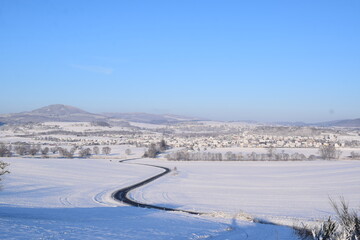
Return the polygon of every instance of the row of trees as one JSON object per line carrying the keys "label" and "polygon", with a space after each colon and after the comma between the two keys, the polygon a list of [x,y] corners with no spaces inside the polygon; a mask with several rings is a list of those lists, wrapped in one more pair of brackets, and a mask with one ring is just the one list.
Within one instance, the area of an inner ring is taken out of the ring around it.
{"label": "row of trees", "polygon": [[[253,152],[249,154],[238,153],[228,152],[224,153],[198,152],[189,152],[185,150],[181,150],[173,153],[167,154],[166,157],[168,160],[179,161],[297,161],[309,159],[303,154],[296,153],[288,154],[283,152],[279,153],[275,153],[271,155],[267,153],[261,154]],[[313,159],[316,157],[312,156],[310,157]]]}
{"label": "row of trees", "polygon": [[[20,156],[32,155],[30,156],[40,155],[45,158],[48,157],[49,153],[56,154],[58,153],[61,157],[70,158],[74,158],[77,152],[79,157],[88,157],[92,154],[96,155],[100,154],[100,148],[96,146],[91,149],[90,148],[86,148],[75,146],[69,149],[61,147],[41,147],[41,145],[36,145],[24,143],[15,145],[15,146],[10,145],[6,145],[0,142],[0,157],[10,157],[14,155],[14,153]],[[107,146],[101,148],[102,154],[106,155],[110,154],[112,149]]]}
{"label": "row of trees", "polygon": [[[76,157],[75,156],[76,150],[79,158],[86,158],[91,156],[92,154],[97,155],[100,153],[100,148],[96,146],[92,148],[94,149],[79,147],[73,147],[69,150],[65,148],[59,147],[57,149],[58,152],[61,157],[70,158]],[[107,146],[106,146],[102,148],[101,152],[105,155],[109,155],[111,152],[111,148]]]}
{"label": "row of trees", "polygon": [[[328,159],[337,159],[341,156],[341,151],[337,150],[333,145],[325,145],[319,148],[319,156],[311,155],[307,158],[304,154],[295,152],[296,153],[289,154],[284,151],[279,152],[274,148],[268,148],[266,153],[257,153],[253,152],[248,154],[240,153],[234,153],[230,151],[225,153],[199,152],[195,152],[184,150],[180,150],[166,155],[167,160],[180,161],[300,161],[305,160]],[[355,153],[351,153],[355,155],[356,157]]]}

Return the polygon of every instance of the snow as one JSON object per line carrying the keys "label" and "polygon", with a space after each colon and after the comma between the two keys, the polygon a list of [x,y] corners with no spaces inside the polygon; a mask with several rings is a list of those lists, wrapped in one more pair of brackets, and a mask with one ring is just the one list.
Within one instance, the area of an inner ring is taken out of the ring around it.
{"label": "snow", "polygon": [[[209,212],[218,211],[233,214],[244,212],[261,219],[265,218],[288,223],[290,225],[298,219],[306,221],[311,220],[322,219],[334,214],[328,199],[338,200],[341,195],[355,208],[359,205],[360,195],[360,161],[330,161],[276,162],[172,162],[162,161],[161,164],[172,168],[176,166],[178,174],[163,178],[155,183],[151,183],[132,192],[131,196],[138,201],[190,210],[197,210],[203,212]],[[150,160],[139,162],[155,163]]]}
{"label": "snow", "polygon": [[[11,174],[7,175],[3,184],[3,190],[1,193],[0,203],[10,203],[17,207],[88,207],[97,207],[100,203],[108,201],[112,192],[118,189],[135,183],[153,175],[158,173],[159,170],[142,166],[137,166],[126,164],[120,164],[116,161],[97,159],[42,159],[10,158],[5,161],[10,163],[10,169]],[[106,203],[106,205],[115,205],[112,203]]]}
{"label": "snow", "polygon": [[[144,209],[126,206],[111,199],[111,193],[117,189],[127,186],[159,173],[160,169],[133,164],[133,161],[125,163],[103,159],[48,159],[26,158],[9,158],[4,160],[10,163],[11,174],[7,175],[2,182],[3,188],[0,194],[0,239],[156,239],[279,239],[294,239],[293,230],[288,227],[276,226],[253,223],[238,219],[232,219],[232,214],[225,218],[220,215],[210,216],[195,216],[184,213],[175,213],[149,209]],[[179,175],[169,175],[151,184],[154,191],[158,191],[157,184],[164,190],[163,194],[171,194],[173,189],[163,188],[162,184],[168,181],[174,183],[186,175],[184,168]],[[170,199],[182,203],[192,198],[189,192],[182,191],[181,199]],[[172,165],[161,160],[155,160],[160,165]],[[199,184],[198,179],[194,177],[193,181],[194,185]],[[182,190],[182,186],[172,186],[172,188]],[[190,171],[187,177],[193,177],[194,172]],[[194,169],[201,170],[198,165]],[[146,201],[153,202],[150,198]],[[140,160],[148,162],[152,160]],[[207,193],[205,187],[203,193]]]}

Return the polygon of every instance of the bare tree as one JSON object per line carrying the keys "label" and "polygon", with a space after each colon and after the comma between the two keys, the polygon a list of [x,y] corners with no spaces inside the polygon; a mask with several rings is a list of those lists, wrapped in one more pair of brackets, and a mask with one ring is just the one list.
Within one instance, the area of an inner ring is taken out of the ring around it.
{"label": "bare tree", "polygon": [[154,158],[160,153],[160,152],[157,146],[155,145],[157,144],[152,143],[148,149],[144,154],[143,157]]}
{"label": "bare tree", "polygon": [[42,157],[47,158],[48,156],[49,151],[50,151],[48,147],[46,147],[42,149],[41,150]]}
{"label": "bare tree", "polygon": [[78,148],[77,146],[73,146],[70,150],[70,152],[74,155],[76,151]]}
{"label": "bare tree", "polygon": [[59,148],[60,147],[54,147],[50,148],[50,151],[54,154],[56,154],[58,152]]}
{"label": "bare tree", "polygon": [[17,154],[22,156],[28,154],[30,150],[30,145],[28,144],[19,144],[21,145],[17,145],[14,149]]}
{"label": "bare tree", "polygon": [[273,147],[271,146],[267,148],[267,155],[269,159],[270,160],[274,160],[276,157],[275,158],[276,154],[276,149]]}
{"label": "bare tree", "polygon": [[0,143],[0,157],[11,157],[12,154],[10,149],[6,146],[4,145],[6,144]]}
{"label": "bare tree", "polygon": [[163,138],[159,143],[159,147],[160,149],[158,150],[162,151],[166,150],[168,147],[168,146],[165,140]]}
{"label": "bare tree", "polygon": [[322,159],[338,159],[340,157],[341,153],[341,151],[337,150],[333,144],[327,144],[329,145],[324,145],[320,146],[319,151],[320,155]]}
{"label": "bare tree", "polygon": [[91,155],[91,149],[89,148],[83,148],[85,149],[81,149],[79,152],[79,156],[82,158],[90,157]]}
{"label": "bare tree", "polygon": [[93,154],[98,155],[99,153],[99,147],[95,146],[93,148]]}
{"label": "bare tree", "polygon": [[110,154],[111,152],[111,148],[107,146],[102,148],[102,153],[106,155]]}
{"label": "bare tree", "polygon": [[35,156],[39,151],[39,149],[35,147],[31,147],[29,151],[29,154],[33,156]]}
{"label": "bare tree", "polygon": [[59,152],[60,156],[67,158],[73,158],[74,156],[74,152],[72,151],[68,151],[67,149],[59,147]]}

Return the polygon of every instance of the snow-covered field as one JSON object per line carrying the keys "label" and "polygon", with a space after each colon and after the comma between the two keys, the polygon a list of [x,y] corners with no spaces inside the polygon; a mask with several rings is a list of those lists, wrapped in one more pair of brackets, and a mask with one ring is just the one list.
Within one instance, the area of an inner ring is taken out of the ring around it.
{"label": "snow-covered field", "polygon": [[[179,174],[161,179],[132,192],[133,198],[144,202],[167,206],[177,207],[204,212],[221,211],[231,215],[240,212],[246,212],[256,217],[270,219],[274,221],[286,222],[291,225],[294,219],[313,220],[325,218],[335,213],[329,203],[329,198],[336,200],[343,196],[355,209],[360,205],[360,161],[321,161],[265,162],[169,162],[163,161],[162,165],[172,167],[176,166]],[[137,162],[155,162],[149,160]]]}
{"label": "snow-covered field", "polygon": [[[11,174],[7,175],[2,182],[3,188],[0,194],[0,239],[296,239],[291,228],[253,223],[239,220],[232,219],[230,215],[226,217],[196,216],[180,213],[174,213],[148,209],[143,209],[121,205],[110,198],[112,192],[116,189],[127,186],[160,172],[160,169],[115,161],[96,159],[48,159],[26,158],[10,158],[5,160],[11,164],[10,168]],[[185,168],[180,171],[179,175],[168,175],[152,184],[154,191],[158,191],[157,182],[163,191],[162,196],[170,195],[176,189],[180,190],[179,199],[173,199],[175,204],[193,199],[192,193],[183,191],[182,187],[175,184],[180,179],[188,178],[195,186],[199,184],[197,177],[191,179],[198,168],[200,179],[202,175],[199,163],[194,163],[194,170],[185,174]],[[212,181],[217,177],[219,182],[228,180],[220,175],[211,177]],[[160,160],[155,160],[158,165],[174,165]],[[171,189],[162,186],[165,182],[171,183]],[[205,184],[202,193],[206,194],[207,189]],[[200,210],[205,209],[196,203]],[[205,208],[208,204],[205,199]],[[202,166],[207,168],[207,163]]]}
{"label": "snow-covered field", "polygon": [[[354,207],[358,207],[360,200],[360,161],[315,161],[293,162],[173,162],[160,159],[139,159],[121,163],[117,160],[103,159],[51,159],[29,158],[11,158],[2,160],[10,163],[11,174],[6,175],[2,183],[3,188],[0,192],[0,239],[204,239],[296,239],[290,227],[285,227],[246,222],[243,215],[266,220],[291,226],[302,221],[312,221],[325,218],[333,213],[329,203],[329,197],[337,200],[341,195]],[[174,208],[192,210],[210,214],[205,216],[199,216],[126,206],[111,199],[111,194],[116,190],[133,184],[160,173],[161,169],[140,165],[136,163],[151,164],[165,166],[177,170],[143,187],[131,192],[131,197],[141,202]],[[234,218],[240,212],[242,216]]]}

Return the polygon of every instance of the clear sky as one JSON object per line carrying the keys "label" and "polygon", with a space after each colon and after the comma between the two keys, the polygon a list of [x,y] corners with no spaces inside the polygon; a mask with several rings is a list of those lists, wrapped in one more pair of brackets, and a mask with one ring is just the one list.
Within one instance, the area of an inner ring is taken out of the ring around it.
{"label": "clear sky", "polygon": [[298,121],[312,122],[360,117],[360,1],[305,0],[281,1],[180,0],[148,1],[126,0],[112,1],[49,0],[35,1],[0,0],[0,113],[26,111],[51,104],[60,103],[75,106],[91,112],[134,112],[167,113],[202,117],[219,120]]}

